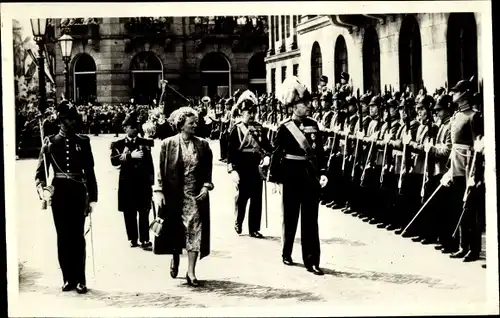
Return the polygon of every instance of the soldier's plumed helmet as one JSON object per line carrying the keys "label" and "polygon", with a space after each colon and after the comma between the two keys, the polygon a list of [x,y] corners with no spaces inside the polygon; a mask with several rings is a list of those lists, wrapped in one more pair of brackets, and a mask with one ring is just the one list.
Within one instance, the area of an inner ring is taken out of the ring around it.
{"label": "soldier's plumed helmet", "polygon": [[384,100],[383,99],[381,96],[377,95],[378,96],[374,96],[371,100],[369,104],[371,106],[381,106]]}
{"label": "soldier's plumed helmet", "polygon": [[398,101],[396,99],[392,98],[388,100],[386,104],[387,108],[398,108],[399,104],[398,106]]}
{"label": "soldier's plumed helmet", "polygon": [[436,104],[433,109],[433,110],[437,111],[443,109],[449,109],[452,101],[452,97],[449,95],[443,94],[445,95],[442,95],[437,98]]}
{"label": "soldier's plumed helmet", "polygon": [[450,89],[450,91],[455,92],[463,92],[470,91],[471,89],[471,83],[467,80],[460,80],[455,86]]}
{"label": "soldier's plumed helmet", "polygon": [[357,106],[357,101],[356,97],[352,96],[348,96],[346,99],[346,105],[349,106]]}
{"label": "soldier's plumed helmet", "polygon": [[257,98],[254,93],[249,90],[247,90],[242,93],[237,102],[236,105],[240,111],[241,112],[245,111],[246,110],[250,111],[255,112],[257,108],[258,102]]}
{"label": "soldier's plumed helmet", "polygon": [[431,109],[431,108],[434,104],[434,99],[432,96],[428,95],[425,95],[418,99],[417,103],[416,108],[420,108]]}
{"label": "soldier's plumed helmet", "polygon": [[139,124],[138,121],[138,115],[136,111],[133,111],[129,113],[123,121],[122,124],[122,126],[130,126],[133,128],[137,128]]}
{"label": "soldier's plumed helmet", "polygon": [[328,77],[324,75],[320,77],[320,81],[325,83],[326,85],[328,82]]}
{"label": "soldier's plumed helmet", "polygon": [[79,120],[80,116],[76,108],[71,102],[67,100],[63,100],[57,105],[56,110],[58,119],[63,120],[61,119],[74,120]]}
{"label": "soldier's plumed helmet", "polygon": [[349,80],[350,76],[347,72],[342,72],[340,76],[342,80],[343,79],[347,81]]}
{"label": "soldier's plumed helmet", "polygon": [[361,96],[360,101],[362,103],[363,103],[367,105],[369,104],[371,100],[371,96],[369,94],[365,94]]}
{"label": "soldier's plumed helmet", "polygon": [[399,105],[399,108],[404,108],[408,107],[413,108],[415,104],[415,102],[413,98],[409,97],[402,99]]}
{"label": "soldier's plumed helmet", "polygon": [[277,95],[279,101],[285,106],[291,106],[301,101],[304,102],[309,102],[311,99],[311,94],[307,88],[296,76],[292,76],[285,79],[281,86],[278,94]]}

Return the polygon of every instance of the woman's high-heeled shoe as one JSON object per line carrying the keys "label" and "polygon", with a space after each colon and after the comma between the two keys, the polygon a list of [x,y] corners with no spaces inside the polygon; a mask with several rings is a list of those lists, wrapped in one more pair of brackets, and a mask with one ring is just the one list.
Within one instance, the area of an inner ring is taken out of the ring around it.
{"label": "woman's high-heeled shoe", "polygon": [[189,286],[195,287],[199,287],[200,285],[199,286],[199,281],[197,279],[191,280],[187,272],[186,274],[186,279]]}
{"label": "woman's high-heeled shoe", "polygon": [[178,268],[179,264],[175,265],[175,263],[173,259],[171,260],[170,269],[170,276],[175,279],[177,277],[178,273]]}

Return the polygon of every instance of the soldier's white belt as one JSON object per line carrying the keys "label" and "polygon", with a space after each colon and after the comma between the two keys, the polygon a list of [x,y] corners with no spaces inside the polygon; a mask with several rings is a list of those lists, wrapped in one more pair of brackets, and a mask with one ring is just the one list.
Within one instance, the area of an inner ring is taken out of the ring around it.
{"label": "soldier's white belt", "polygon": [[240,151],[244,152],[249,153],[259,153],[260,151],[256,149],[243,149]]}
{"label": "soldier's white belt", "polygon": [[70,179],[81,178],[84,176],[80,173],[68,173],[56,172],[54,176],[55,178]]}
{"label": "soldier's white belt", "polygon": [[472,147],[468,145],[460,144],[452,144],[452,149],[457,150],[471,151],[472,149]]}
{"label": "soldier's white belt", "polygon": [[304,161],[314,159],[314,157],[312,156],[303,156],[288,154],[287,153],[284,157],[285,159],[294,160]]}

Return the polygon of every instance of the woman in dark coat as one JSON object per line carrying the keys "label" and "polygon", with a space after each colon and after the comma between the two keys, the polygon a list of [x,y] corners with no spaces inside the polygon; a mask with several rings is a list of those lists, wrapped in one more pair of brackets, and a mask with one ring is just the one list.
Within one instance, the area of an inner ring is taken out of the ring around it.
{"label": "woman in dark coat", "polygon": [[170,118],[179,133],[164,140],[161,147],[157,184],[154,190],[154,200],[159,209],[158,216],[163,222],[163,227],[159,236],[155,238],[153,250],[155,254],[173,254],[169,272],[174,279],[178,275],[179,257],[184,247],[188,253],[188,270],[186,276],[188,284],[192,286],[199,286],[195,273],[195,268],[198,255],[201,259],[210,254],[210,206],[208,192],[214,188],[212,181],[212,162],[213,156],[208,142],[195,136],[198,117],[196,111],[189,107],[182,107],[172,113]]}

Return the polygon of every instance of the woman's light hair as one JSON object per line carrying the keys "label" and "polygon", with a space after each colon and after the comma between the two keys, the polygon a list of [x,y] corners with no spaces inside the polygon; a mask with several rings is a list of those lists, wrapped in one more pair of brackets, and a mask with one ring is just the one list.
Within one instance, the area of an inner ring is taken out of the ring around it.
{"label": "woman's light hair", "polygon": [[170,124],[178,130],[183,126],[186,120],[186,118],[193,116],[197,118],[198,118],[198,112],[194,109],[192,107],[184,106],[186,107],[181,107],[178,109],[172,112],[168,120]]}

